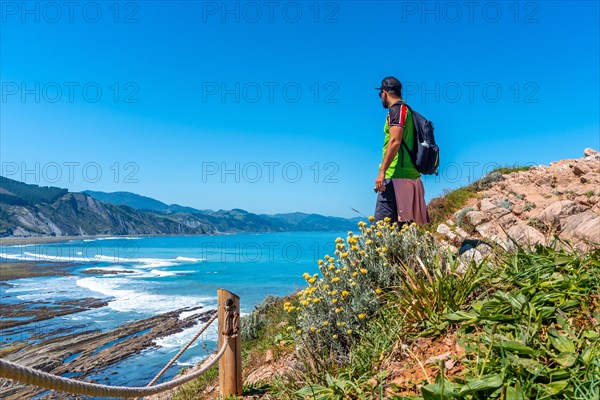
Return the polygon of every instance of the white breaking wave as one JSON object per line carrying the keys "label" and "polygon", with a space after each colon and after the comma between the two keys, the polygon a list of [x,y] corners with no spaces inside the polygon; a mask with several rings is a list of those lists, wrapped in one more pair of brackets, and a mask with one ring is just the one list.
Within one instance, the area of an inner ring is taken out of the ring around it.
{"label": "white breaking wave", "polygon": [[176,274],[176,273],[168,271],[156,270],[151,270],[151,274],[154,276],[160,277],[175,276]]}
{"label": "white breaking wave", "polygon": [[198,258],[186,257],[178,256],[175,260],[179,261],[192,262],[198,262],[206,260],[202,258]]}
{"label": "white breaking wave", "polygon": [[[160,338],[154,340],[154,344],[159,347],[167,349],[176,348],[180,348],[187,344],[193,337],[200,330],[204,323],[201,323],[189,328],[175,334]],[[201,336],[191,347],[195,347],[206,341],[212,342],[216,342],[218,338],[218,325],[216,321],[214,321]]]}
{"label": "white breaking wave", "polygon": [[142,291],[130,289],[133,286],[132,281],[124,278],[109,278],[88,277],[76,280],[77,285],[86,289],[115,298],[107,304],[111,309],[122,312],[136,312],[150,314],[155,314],[167,312],[186,307],[195,307],[215,303],[217,297],[184,296],[172,295],[174,296],[153,294]]}
{"label": "white breaking wave", "polygon": [[105,240],[135,240],[142,239],[145,237],[102,237],[98,238],[88,239],[84,239],[81,241],[88,242]]}
{"label": "white breaking wave", "polygon": [[73,276],[60,276],[51,279],[52,284],[48,285],[40,285],[39,278],[32,278],[20,279],[12,283],[13,286],[5,289],[5,293],[14,293],[19,300],[26,301],[47,301],[56,297],[69,298],[81,298],[90,297],[86,291],[79,288],[74,284],[77,278]]}
{"label": "white breaking wave", "polygon": [[[174,259],[148,258],[131,258],[112,256],[97,254],[91,257],[62,256],[28,252],[14,253],[9,253],[1,252],[0,257],[8,259],[12,259],[22,261],[38,261],[61,262],[73,262],[92,263],[97,262],[120,263],[126,263],[141,264],[138,268],[156,268],[174,266],[182,264],[189,264],[189,262],[198,262],[204,259],[178,256]],[[77,252],[77,255],[81,255],[81,252]]]}

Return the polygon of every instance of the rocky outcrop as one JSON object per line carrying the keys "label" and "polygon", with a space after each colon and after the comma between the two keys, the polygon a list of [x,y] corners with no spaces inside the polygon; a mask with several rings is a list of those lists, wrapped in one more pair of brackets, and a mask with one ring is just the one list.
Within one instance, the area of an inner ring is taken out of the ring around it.
{"label": "rocky outcrop", "polygon": [[[132,322],[108,332],[90,331],[74,333],[51,338],[40,342],[22,343],[12,352],[2,354],[3,358],[20,364],[61,376],[71,376],[80,379],[104,369],[122,360],[139,353],[144,350],[155,346],[154,341],[159,338],[174,334],[197,324],[207,321],[213,314],[215,310],[202,312],[195,308],[185,308],[179,310]],[[47,390],[38,387],[19,384],[0,379],[0,398],[17,400],[36,397]],[[183,312],[194,312],[183,318],[181,316]],[[40,398],[55,398],[50,394]]]}
{"label": "rocky outcrop", "polygon": [[[598,246],[600,242],[600,152],[589,148],[584,150],[584,157],[577,159],[568,159],[532,167],[528,170],[519,171],[506,174],[497,174],[491,183],[486,180],[486,188],[482,190],[449,220],[437,227],[437,232],[443,243],[455,250],[459,249],[465,238],[465,233],[471,238],[478,238],[500,246],[506,250],[511,250],[519,246],[532,246],[538,244],[552,244],[556,237],[575,246],[578,250],[585,251]],[[468,254],[472,258],[481,258],[481,254]]]}

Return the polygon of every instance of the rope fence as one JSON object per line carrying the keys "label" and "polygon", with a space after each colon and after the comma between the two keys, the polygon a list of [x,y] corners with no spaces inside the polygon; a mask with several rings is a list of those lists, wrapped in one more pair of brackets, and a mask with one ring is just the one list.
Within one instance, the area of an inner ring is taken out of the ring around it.
{"label": "rope fence", "polygon": [[191,340],[178,352],[152,380],[147,386],[152,386],[179,358],[183,354],[202,334],[218,317],[218,312],[215,312],[214,314]]}
{"label": "rope fence", "polygon": [[[91,396],[102,397],[138,398],[159,393],[176,388],[198,377],[219,362],[219,383],[222,395],[241,394],[241,351],[239,329],[239,297],[220,288],[218,292],[219,308],[192,339],[177,353],[146,387],[109,386],[66,378],[17,364],[0,358],[0,377],[53,390]],[[219,321],[219,350],[215,356],[205,361],[198,370],[179,378],[158,385],[152,386],[202,334],[218,317]],[[227,359],[221,359],[225,354]]]}

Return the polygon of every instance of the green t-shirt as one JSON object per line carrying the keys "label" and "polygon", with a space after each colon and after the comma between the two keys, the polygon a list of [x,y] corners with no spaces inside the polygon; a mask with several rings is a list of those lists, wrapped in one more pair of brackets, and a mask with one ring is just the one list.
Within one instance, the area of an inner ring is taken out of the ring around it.
{"label": "green t-shirt", "polygon": [[[385,154],[390,137],[390,126],[404,126],[402,139],[411,151],[413,144],[414,130],[412,114],[409,108],[398,102],[391,106],[387,115],[384,127],[384,143],[382,151],[382,161]],[[420,177],[420,173],[416,170],[411,161],[410,156],[405,147],[401,145],[400,150],[393,160],[386,172],[385,178],[401,178],[416,179]]]}

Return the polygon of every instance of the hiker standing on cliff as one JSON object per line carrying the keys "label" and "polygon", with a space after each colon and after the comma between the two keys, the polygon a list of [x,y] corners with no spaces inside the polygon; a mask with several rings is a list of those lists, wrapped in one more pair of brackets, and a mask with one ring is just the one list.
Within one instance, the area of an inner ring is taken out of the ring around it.
{"label": "hiker standing on cliff", "polygon": [[[424,187],[420,178],[420,174],[413,165],[408,150],[412,150],[414,130],[411,109],[405,105],[402,99],[402,83],[397,79],[391,76],[383,79],[381,87],[377,88],[383,107],[389,109],[384,126],[384,142],[382,154],[382,160],[376,180],[374,190],[378,193],[375,212],[375,221],[382,220],[387,217],[400,224],[414,222],[420,225],[430,224],[430,220],[426,207],[424,196]],[[401,146],[404,140],[405,146]]]}

